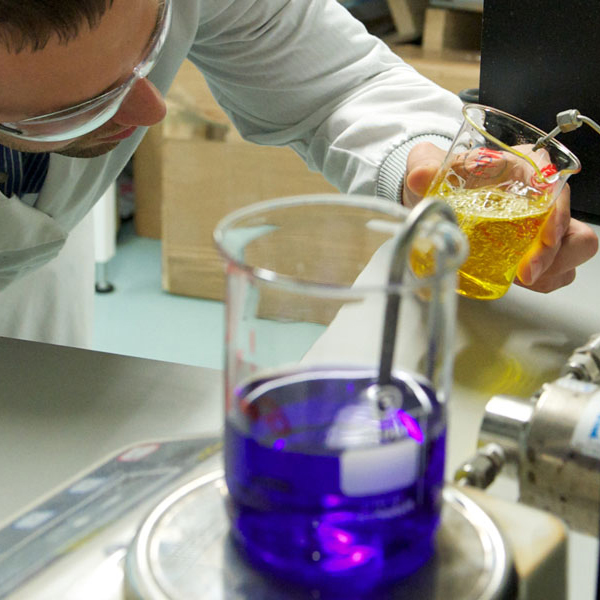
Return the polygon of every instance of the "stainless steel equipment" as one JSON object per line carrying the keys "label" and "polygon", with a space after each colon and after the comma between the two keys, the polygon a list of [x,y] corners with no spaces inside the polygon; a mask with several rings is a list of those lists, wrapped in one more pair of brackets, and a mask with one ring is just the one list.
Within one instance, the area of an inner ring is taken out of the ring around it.
{"label": "stainless steel equipment", "polygon": [[574,530],[595,536],[599,534],[600,510],[600,335],[596,334],[583,346],[576,349],[566,363],[561,377],[546,384],[531,398],[495,396],[487,404],[479,435],[479,449],[476,455],[459,468],[456,474],[456,480],[481,488],[487,488],[501,471],[518,478],[520,502],[554,513],[561,518]]}
{"label": "stainless steel equipment", "polygon": [[[126,448],[27,510],[0,529],[0,598],[10,600],[185,600],[239,600],[282,598],[316,600],[319,596],[280,585],[247,566],[230,541],[223,500],[227,491],[223,477],[221,447],[219,437],[150,441]],[[380,600],[410,598],[456,600],[506,600],[530,598],[520,593],[529,587],[518,585],[511,544],[496,523],[494,513],[477,494],[449,485],[445,490],[436,556],[424,567],[393,589],[371,597]],[[563,598],[559,589],[557,595],[543,595],[547,600]],[[546,550],[543,560],[550,560],[555,549]]]}
{"label": "stainless steel equipment", "polygon": [[[216,470],[187,484],[163,500],[143,523],[128,553],[125,565],[126,600],[190,600],[196,598],[207,600],[281,600],[304,600],[321,598],[317,591],[308,591],[263,575],[246,564],[228,535],[228,523],[223,500],[227,492],[222,470]],[[444,489],[444,504],[441,530],[438,535],[436,557],[415,574],[391,588],[367,596],[370,600],[414,599],[507,600],[517,597],[517,583],[510,550],[498,528],[486,512],[467,495],[457,488],[450,486]],[[354,598],[353,593],[346,590],[343,598]],[[355,597],[365,600],[365,595]]]}
{"label": "stainless steel equipment", "polygon": [[[8,548],[21,552],[20,565],[29,572],[25,579],[12,579],[17,586],[0,594],[8,600],[123,600],[123,560],[130,543],[149,513],[170,493],[203,474],[221,468],[219,453],[207,457],[206,439],[182,442],[180,438],[219,430],[221,422],[222,373],[208,369],[4,338],[0,342],[0,374],[4,385],[0,401],[1,462],[0,532],[20,536],[19,546],[13,536],[0,545],[0,555]],[[599,255],[578,274],[584,285],[570,286],[540,302],[538,297],[516,286],[508,298],[492,303],[466,302],[461,313],[460,347],[470,350],[462,356],[452,409],[453,418],[448,439],[452,471],[474,450],[485,402],[506,382],[505,367],[519,379],[512,387],[515,395],[527,396],[560,368],[571,349],[591,331],[600,331],[600,314],[597,310]],[[589,588],[594,573],[596,544],[572,535],[568,546],[575,565],[570,571],[568,596],[566,585],[566,541],[564,524],[549,513],[472,488],[461,489],[489,514],[510,543],[519,575],[519,600],[582,600],[594,597]],[[483,377],[463,381],[463,358],[472,362],[473,352],[481,359],[476,365],[499,364]],[[103,478],[107,467],[126,484],[104,493],[115,477]],[[524,370],[532,352],[536,352],[535,370]],[[0,567],[0,581],[8,577],[7,562]],[[122,447],[128,448],[109,459],[107,455]],[[381,312],[377,312],[373,328],[379,328]],[[337,333],[335,343],[341,348],[344,338]],[[563,307],[577,304],[577,315]],[[36,364],[36,377],[31,378],[31,365]],[[495,392],[489,392],[493,376]]]}

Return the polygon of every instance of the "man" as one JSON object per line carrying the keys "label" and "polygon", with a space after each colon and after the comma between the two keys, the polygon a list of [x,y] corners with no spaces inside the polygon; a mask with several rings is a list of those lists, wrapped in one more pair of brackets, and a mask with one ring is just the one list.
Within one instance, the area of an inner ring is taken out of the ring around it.
{"label": "man", "polygon": [[[164,97],[181,63],[188,57],[203,72],[216,97],[246,139],[260,144],[289,145],[342,191],[382,196],[412,206],[422,195],[461,120],[460,99],[418,75],[375,38],[335,0],[28,0],[0,0],[0,140],[5,152],[0,219],[0,334],[85,346],[89,341],[89,329],[85,324],[93,301],[92,260],[81,253],[89,234],[84,217],[129,160],[148,126],[159,122],[165,115]],[[533,289],[548,291],[571,282],[575,267],[595,253],[597,244],[593,230],[569,217],[569,193],[565,190],[539,244],[518,274]],[[21,165],[29,181],[17,181],[15,165]]]}

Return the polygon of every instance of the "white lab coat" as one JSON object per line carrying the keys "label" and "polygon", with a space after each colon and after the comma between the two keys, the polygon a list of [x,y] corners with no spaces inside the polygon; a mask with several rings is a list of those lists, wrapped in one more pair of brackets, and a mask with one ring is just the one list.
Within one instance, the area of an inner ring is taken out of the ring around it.
{"label": "white lab coat", "polygon": [[[292,146],[312,168],[321,171],[340,191],[398,198],[407,152],[424,135],[433,134],[432,140],[452,138],[460,120],[460,99],[428,81],[396,57],[381,41],[368,35],[362,25],[351,17],[337,0],[174,0],[172,27],[162,55],[149,79],[165,94],[183,61],[188,57],[203,72],[215,96],[246,139],[261,144]],[[90,342],[93,299],[93,236],[85,216],[126,164],[145,132],[141,129],[111,153],[94,159],[74,159],[52,154],[47,178],[33,209],[16,197],[0,199],[0,335],[86,347]]]}

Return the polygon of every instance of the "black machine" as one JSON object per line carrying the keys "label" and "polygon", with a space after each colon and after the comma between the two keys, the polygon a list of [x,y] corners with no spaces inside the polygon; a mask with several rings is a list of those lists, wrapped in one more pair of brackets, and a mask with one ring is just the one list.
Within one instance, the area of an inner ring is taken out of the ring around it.
{"label": "black machine", "polygon": [[[515,115],[549,133],[556,125],[556,114],[569,109],[575,109],[597,121],[600,117],[600,0],[575,0],[551,2],[547,0],[485,0],[483,13],[479,102],[495,107]],[[578,157],[582,164],[582,171],[569,179],[573,216],[589,222],[600,223],[600,136],[588,127],[581,127],[575,131],[559,135],[558,139]]]}

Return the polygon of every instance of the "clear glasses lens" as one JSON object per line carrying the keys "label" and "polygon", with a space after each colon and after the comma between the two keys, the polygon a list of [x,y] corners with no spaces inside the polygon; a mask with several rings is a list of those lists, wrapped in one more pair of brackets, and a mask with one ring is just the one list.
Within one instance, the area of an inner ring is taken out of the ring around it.
{"label": "clear glasses lens", "polygon": [[[110,97],[103,97],[91,103],[86,103],[85,108],[71,109],[57,113],[51,118],[45,117],[34,118],[16,123],[5,123],[4,125],[21,131],[14,136],[25,140],[54,142],[69,140],[86,134],[98,128],[112,118],[118,111],[122,102],[133,85],[129,82],[126,88],[118,88],[119,94],[111,93]],[[138,81],[136,76],[133,82]]]}
{"label": "clear glasses lens", "polygon": [[0,125],[2,132],[23,140],[42,142],[57,142],[77,138],[93,131],[107,122],[116,114],[125,98],[139,79],[147,76],[155,65],[159,57],[169,30],[171,19],[171,0],[164,0],[164,5],[162,21],[159,32],[152,43],[148,54],[142,63],[136,67],[131,77],[124,83],[118,87],[98,97],[73,107],[57,112],[12,123],[5,122]]}

